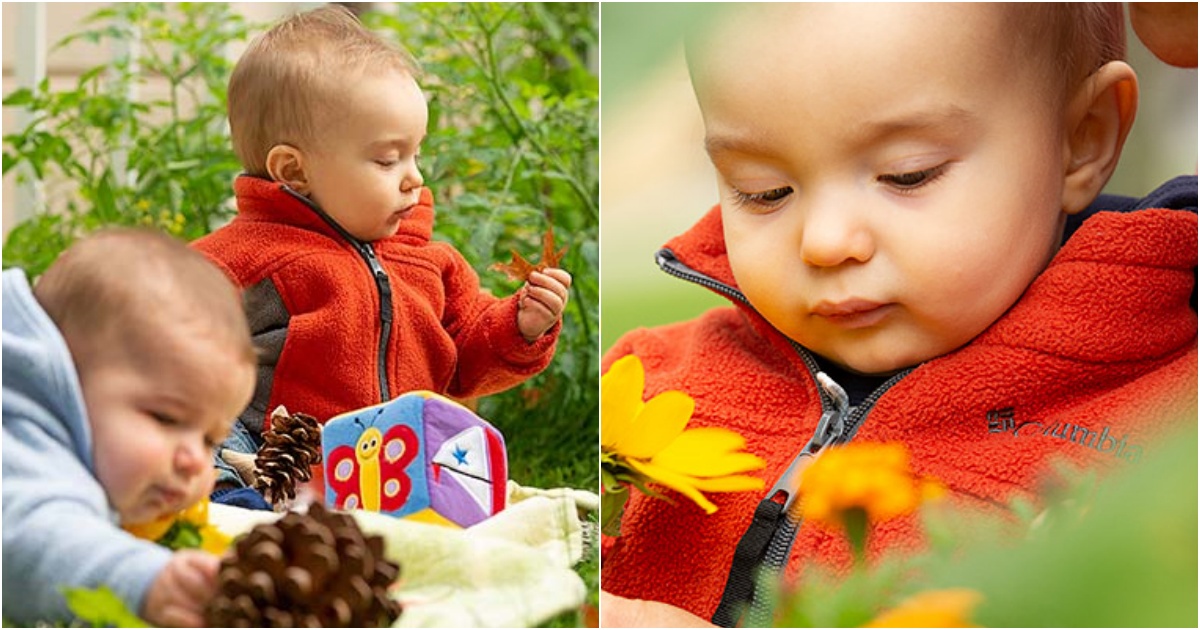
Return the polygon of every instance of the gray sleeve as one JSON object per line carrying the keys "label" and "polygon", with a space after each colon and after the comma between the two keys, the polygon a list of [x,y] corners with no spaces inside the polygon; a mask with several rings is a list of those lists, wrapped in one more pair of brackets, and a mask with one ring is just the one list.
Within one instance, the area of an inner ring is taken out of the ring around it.
{"label": "gray sleeve", "polygon": [[272,280],[268,278],[243,291],[243,303],[258,358],[256,388],[250,403],[235,422],[227,439],[214,450],[213,457],[214,465],[217,470],[217,484],[228,483],[238,487],[245,487],[244,481],[233,466],[221,458],[220,453],[222,449],[251,454],[256,453],[263,443],[262,434],[273,381],[274,371],[285,341],[290,317]]}
{"label": "gray sleeve", "polygon": [[[64,622],[72,619],[61,591],[63,587],[95,588],[103,584],[113,590],[133,612],[139,613],[147,589],[169,560],[170,551],[151,542],[135,538],[117,527],[102,487],[68,446],[70,440],[45,429],[47,419],[36,422],[14,409],[14,403],[6,398],[3,419],[3,617],[18,624],[31,624],[37,621]],[[30,413],[46,415],[44,410],[26,410]]]}
{"label": "gray sleeve", "polygon": [[243,300],[255,347],[258,353],[257,382],[254,395],[249,405],[239,418],[246,431],[260,444],[265,419],[270,410],[266,408],[269,403],[275,368],[286,339],[290,316],[273,282],[268,278],[245,290]]}

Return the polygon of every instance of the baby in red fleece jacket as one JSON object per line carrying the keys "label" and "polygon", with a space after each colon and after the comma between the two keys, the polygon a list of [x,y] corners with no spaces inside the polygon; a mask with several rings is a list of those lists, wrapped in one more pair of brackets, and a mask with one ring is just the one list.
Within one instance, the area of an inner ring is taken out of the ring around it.
{"label": "baby in red fleece jacket", "polygon": [[246,456],[260,448],[268,414],[279,404],[325,421],[338,414],[383,402],[409,391],[426,390],[461,398],[480,396],[512,387],[543,370],[552,358],[571,281],[570,273],[556,267],[532,272],[516,295],[500,299],[480,290],[479,279],[467,261],[449,244],[432,240],[433,202],[417,163],[428,120],[428,106],[416,79],[420,71],[407,53],[370,32],[346,8],[330,5],[287,18],[253,41],[235,66],[227,94],[233,146],[246,171],[235,183],[239,213],[232,222],[194,243],[243,288],[254,339],[261,350],[256,394],[218,457],[219,492],[243,485]]}
{"label": "baby in red fleece jacket", "polygon": [[[705,146],[717,173],[720,205],[658,254],[663,270],[715,290],[735,303],[689,322],[627,334],[606,356],[605,369],[620,357],[636,353],[646,365],[646,397],[681,388],[697,400],[692,425],[732,427],[747,438],[747,449],[768,461],[763,478],[769,487],[814,435],[819,418],[839,405],[815,383],[819,372],[865,385],[832,443],[856,440],[905,442],[919,472],[941,479],[962,500],[1003,502],[1018,492],[1034,493],[1038,470],[1059,454],[1083,463],[1116,458],[1130,463],[1142,456],[1142,429],[1131,418],[1168,416],[1195,404],[1195,312],[1187,305],[1194,286],[1196,215],[1162,210],[1093,216],[1063,245],[1068,219],[1088,209],[1112,174],[1135,115],[1137,78],[1125,62],[1121,5],[804,4],[739,7],[725,17],[716,35],[688,43],[688,60],[706,131]],[[720,510],[708,517],[687,501],[668,502],[635,495],[627,506],[620,537],[604,541],[602,626],[733,624],[748,602],[729,576],[735,548],[763,496],[740,492],[713,497]],[[784,567],[793,576],[806,563],[846,555],[829,536],[802,526],[782,546]],[[911,547],[920,536],[912,522],[873,532],[873,545]]]}

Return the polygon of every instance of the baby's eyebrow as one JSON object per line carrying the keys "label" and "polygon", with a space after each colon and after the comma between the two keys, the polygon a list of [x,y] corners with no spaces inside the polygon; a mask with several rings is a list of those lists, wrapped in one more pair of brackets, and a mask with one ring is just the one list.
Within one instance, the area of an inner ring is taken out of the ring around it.
{"label": "baby's eyebrow", "polygon": [[414,145],[418,145],[423,141],[424,137],[416,138],[401,137],[389,138],[373,141],[368,144],[368,147],[372,149],[396,147],[403,148]]}
{"label": "baby's eyebrow", "polygon": [[718,134],[714,135],[706,135],[704,143],[706,152],[711,157],[726,153],[736,153],[762,155],[771,154],[776,150],[770,139],[756,134],[745,134],[727,135]]}
{"label": "baby's eyebrow", "polygon": [[928,132],[944,132],[959,133],[975,128],[979,123],[979,117],[970,111],[952,104],[935,108],[915,111],[892,116],[884,116],[874,120],[868,119],[855,126],[850,136],[856,142],[865,144],[878,141],[902,134]]}
{"label": "baby's eyebrow", "polygon": [[[920,109],[913,109],[895,114],[885,114],[874,119],[865,119],[851,126],[844,137],[848,146],[860,148],[879,143],[901,135],[925,133],[957,137],[977,129],[981,121],[977,114],[953,104],[949,104]],[[730,153],[761,156],[777,156],[780,150],[778,138],[751,130],[719,130],[705,136],[705,149],[711,159]]]}

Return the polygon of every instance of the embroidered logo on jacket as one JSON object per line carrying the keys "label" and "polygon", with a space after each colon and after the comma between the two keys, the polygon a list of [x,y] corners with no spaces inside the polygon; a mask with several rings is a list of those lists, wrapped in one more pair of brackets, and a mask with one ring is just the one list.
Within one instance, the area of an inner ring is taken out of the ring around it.
{"label": "embroidered logo on jacket", "polygon": [[1064,422],[1056,422],[1049,424],[1034,420],[1021,420],[1016,417],[1014,407],[1005,407],[986,412],[988,433],[1007,433],[1017,437],[1041,436],[1059,439],[1102,453],[1109,453],[1113,456],[1135,463],[1140,461],[1143,451],[1141,445],[1129,443],[1127,433],[1117,438],[1108,426],[1102,427],[1100,431],[1095,431],[1081,425]]}

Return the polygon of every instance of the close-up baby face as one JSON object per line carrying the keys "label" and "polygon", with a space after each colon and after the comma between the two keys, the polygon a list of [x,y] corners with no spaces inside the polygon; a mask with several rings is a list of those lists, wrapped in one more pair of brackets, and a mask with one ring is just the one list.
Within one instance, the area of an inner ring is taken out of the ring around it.
{"label": "close-up baby face", "polygon": [[1048,98],[1044,78],[1013,52],[998,8],[984,5],[807,5],[751,8],[729,21],[715,43],[692,56],[692,75],[704,120],[706,149],[716,170],[729,260],[739,288],[766,319],[795,341],[856,372],[886,374],[952,351],[982,332],[1014,303],[1056,252],[1063,226],[1064,148],[1060,99]]}

